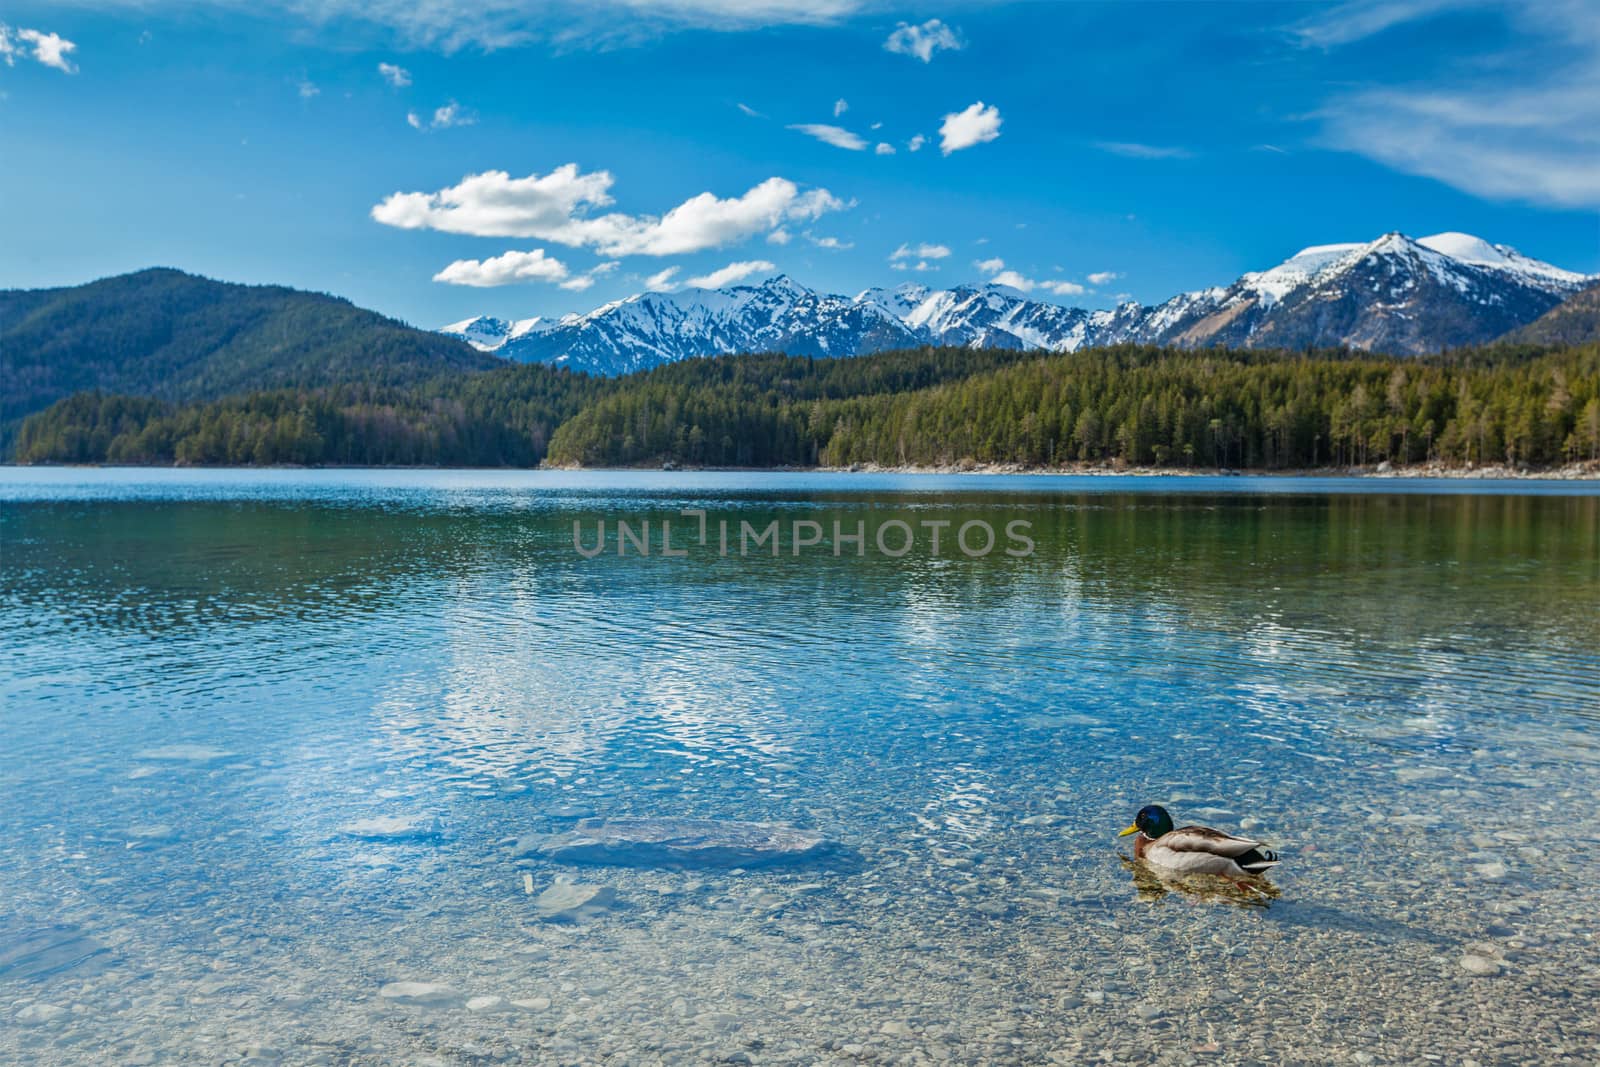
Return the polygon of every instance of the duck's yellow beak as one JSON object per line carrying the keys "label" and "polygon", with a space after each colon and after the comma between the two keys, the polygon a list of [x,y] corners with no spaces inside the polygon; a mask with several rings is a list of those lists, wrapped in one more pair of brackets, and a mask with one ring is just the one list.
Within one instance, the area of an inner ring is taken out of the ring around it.
{"label": "duck's yellow beak", "polygon": [[1121,831],[1118,835],[1119,837],[1131,835],[1139,832],[1139,828],[1137,825],[1133,825]]}

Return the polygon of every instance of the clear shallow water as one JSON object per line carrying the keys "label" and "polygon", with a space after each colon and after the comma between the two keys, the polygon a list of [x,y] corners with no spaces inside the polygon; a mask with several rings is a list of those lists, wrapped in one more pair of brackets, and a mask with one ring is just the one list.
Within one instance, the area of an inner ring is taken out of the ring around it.
{"label": "clear shallow water", "polygon": [[[1600,498],[1586,485],[1261,480],[391,472],[10,471],[0,471],[0,901],[0,1062],[379,1063],[813,1061],[1128,1062],[1593,1062],[1600,1046],[1600,959],[1594,933],[1600,837]],[[582,558],[572,550],[572,521],[673,519],[686,507],[735,521],[1031,521],[1032,557],[832,556],[826,547],[780,557]],[[513,858],[507,839],[564,829],[581,812],[783,820],[832,834],[861,854],[859,867],[728,872],[577,868]],[[1268,908],[1151,891],[1120,862],[1116,833],[1149,800],[1191,819],[1264,836],[1286,856]],[[618,904],[573,925],[538,922],[524,876],[540,891],[560,877],[616,888]],[[422,839],[367,840],[340,828],[393,816],[437,830]],[[398,1003],[379,991],[399,981],[443,983],[458,996],[437,1007]]]}

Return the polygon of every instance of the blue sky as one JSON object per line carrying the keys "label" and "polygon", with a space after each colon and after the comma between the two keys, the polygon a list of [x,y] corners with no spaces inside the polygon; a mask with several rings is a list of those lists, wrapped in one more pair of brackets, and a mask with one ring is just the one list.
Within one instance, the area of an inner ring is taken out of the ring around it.
{"label": "blue sky", "polygon": [[0,8],[0,287],[60,285],[159,264],[226,279],[324,290],[427,327],[486,312],[508,318],[585,309],[643,288],[782,273],[837,293],[912,280],[937,287],[998,278],[1060,303],[1102,307],[1124,296],[1149,302],[1268,267],[1307,245],[1462,229],[1571,269],[1600,273],[1600,9],[1590,0],[1345,3],[1052,3],[882,4],[867,0],[429,0],[61,0]]}

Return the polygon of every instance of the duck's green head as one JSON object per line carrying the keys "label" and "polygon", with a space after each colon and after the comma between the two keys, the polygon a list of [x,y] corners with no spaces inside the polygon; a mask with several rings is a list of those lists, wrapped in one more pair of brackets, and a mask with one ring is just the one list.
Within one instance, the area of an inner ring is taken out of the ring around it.
{"label": "duck's green head", "polygon": [[1141,809],[1137,814],[1133,825],[1120,832],[1118,836],[1125,836],[1142,831],[1147,838],[1156,839],[1174,829],[1173,822],[1168,812],[1159,805],[1148,805]]}

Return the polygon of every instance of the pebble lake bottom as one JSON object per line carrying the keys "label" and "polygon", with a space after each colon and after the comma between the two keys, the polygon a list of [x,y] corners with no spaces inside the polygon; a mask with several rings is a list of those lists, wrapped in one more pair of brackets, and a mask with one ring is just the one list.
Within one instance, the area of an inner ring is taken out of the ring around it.
{"label": "pebble lake bottom", "polygon": [[[1592,485],[1340,481],[526,472],[0,470],[0,1064],[965,1063],[1592,1064],[1600,1059],[1600,743],[1600,496]],[[573,520],[675,518],[685,508],[750,519],[1030,521],[1033,556],[582,556],[572,550]],[[837,840],[842,849],[789,866],[575,864],[545,845],[586,817],[781,822]],[[1143,803],[1268,842],[1284,856],[1265,907],[1168,890],[1126,866],[1117,833]]]}

